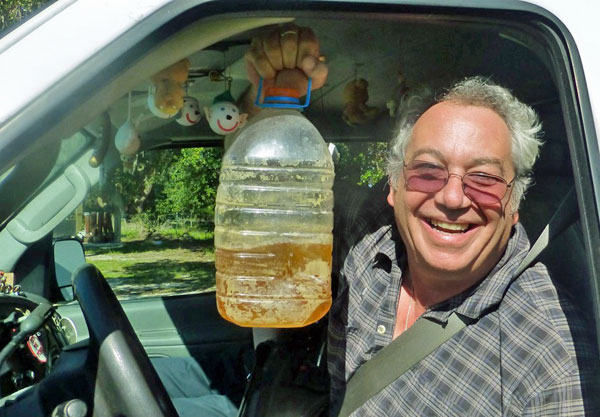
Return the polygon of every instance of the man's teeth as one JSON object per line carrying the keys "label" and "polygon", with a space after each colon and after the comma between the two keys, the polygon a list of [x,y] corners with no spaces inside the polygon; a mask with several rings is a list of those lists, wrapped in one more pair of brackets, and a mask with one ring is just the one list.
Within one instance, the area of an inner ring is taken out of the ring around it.
{"label": "man's teeth", "polygon": [[431,219],[430,222],[432,226],[443,231],[454,232],[464,232],[468,229],[469,225],[468,224],[460,223],[462,224],[454,223],[448,223]]}

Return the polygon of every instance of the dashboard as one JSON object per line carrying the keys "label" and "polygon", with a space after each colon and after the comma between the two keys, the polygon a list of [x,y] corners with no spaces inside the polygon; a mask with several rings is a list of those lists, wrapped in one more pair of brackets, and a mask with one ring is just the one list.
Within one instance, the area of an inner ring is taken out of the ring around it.
{"label": "dashboard", "polygon": [[44,300],[37,302],[18,293],[0,294],[0,399],[22,389],[35,384],[44,378],[53,368],[63,348],[72,342],[72,329],[68,321],[60,317],[53,307]]}

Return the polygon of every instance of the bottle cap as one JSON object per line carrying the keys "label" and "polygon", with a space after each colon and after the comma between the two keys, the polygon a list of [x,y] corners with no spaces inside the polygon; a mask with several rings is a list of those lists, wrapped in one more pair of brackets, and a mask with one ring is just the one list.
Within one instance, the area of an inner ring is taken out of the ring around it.
{"label": "bottle cap", "polygon": [[265,88],[265,96],[262,103],[260,101],[261,94],[263,86],[263,78],[260,76],[256,99],[254,104],[258,107],[269,108],[292,108],[299,109],[308,107],[310,100],[312,80],[309,76],[307,83],[307,89],[305,103],[301,105],[299,99],[300,95],[297,89],[277,87],[271,87]]}
{"label": "bottle cap", "polygon": [[296,89],[279,87],[269,87],[265,89],[265,96],[263,102],[266,103],[283,103],[300,104],[299,93]]}

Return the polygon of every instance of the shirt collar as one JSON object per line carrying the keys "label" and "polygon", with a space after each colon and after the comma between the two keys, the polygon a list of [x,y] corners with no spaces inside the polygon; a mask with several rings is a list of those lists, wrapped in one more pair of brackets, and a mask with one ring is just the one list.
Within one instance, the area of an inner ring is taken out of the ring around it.
{"label": "shirt collar", "polygon": [[406,254],[405,247],[399,233],[398,229],[395,224],[394,212],[389,206],[385,209],[378,212],[375,216],[374,222],[370,224],[373,228],[370,232],[372,235],[372,250],[373,259],[378,259],[382,255],[386,257],[393,263],[398,263],[403,271],[406,264]]}

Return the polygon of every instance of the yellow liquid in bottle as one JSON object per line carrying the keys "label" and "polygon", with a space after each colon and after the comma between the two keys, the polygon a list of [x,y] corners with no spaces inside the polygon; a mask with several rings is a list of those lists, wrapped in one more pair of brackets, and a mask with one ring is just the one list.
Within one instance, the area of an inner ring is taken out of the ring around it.
{"label": "yellow liquid in bottle", "polygon": [[287,242],[241,250],[216,249],[217,285],[217,304],[220,314],[228,320],[242,326],[261,327],[301,327],[315,322],[324,316],[331,306],[331,268],[332,244],[304,243],[291,243]]}

